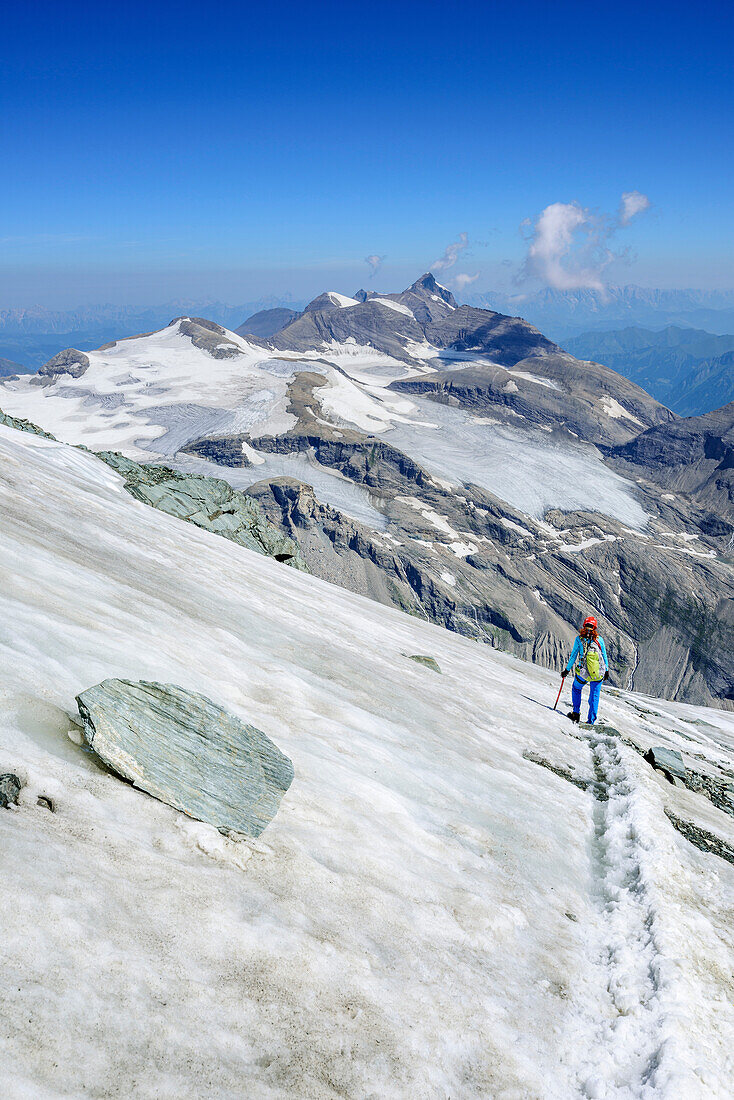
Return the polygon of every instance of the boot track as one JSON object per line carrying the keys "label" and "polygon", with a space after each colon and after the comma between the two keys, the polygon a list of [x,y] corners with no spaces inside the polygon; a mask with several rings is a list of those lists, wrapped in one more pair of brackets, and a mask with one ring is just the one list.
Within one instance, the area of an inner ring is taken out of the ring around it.
{"label": "boot track", "polygon": [[602,724],[587,731],[596,783],[592,851],[592,867],[600,916],[601,939],[596,962],[607,990],[599,1011],[592,1062],[578,1077],[582,1097],[610,1099],[674,1097],[666,1052],[671,1035],[666,1024],[667,969],[660,945],[660,932],[651,867],[655,855],[640,832],[642,790],[637,789],[631,771],[625,764],[617,731]]}

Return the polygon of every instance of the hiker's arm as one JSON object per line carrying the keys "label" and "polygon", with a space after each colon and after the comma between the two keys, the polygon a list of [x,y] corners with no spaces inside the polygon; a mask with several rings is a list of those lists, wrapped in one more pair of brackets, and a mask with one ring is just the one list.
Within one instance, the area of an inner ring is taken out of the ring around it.
{"label": "hiker's arm", "polygon": [[575,640],[573,648],[569,659],[565,669],[566,673],[570,672],[574,664],[579,653],[580,641],[578,637]]}

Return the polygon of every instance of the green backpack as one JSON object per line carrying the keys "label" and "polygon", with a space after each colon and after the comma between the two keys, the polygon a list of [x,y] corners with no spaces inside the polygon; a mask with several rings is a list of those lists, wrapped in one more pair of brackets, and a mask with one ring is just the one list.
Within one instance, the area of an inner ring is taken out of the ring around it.
{"label": "green backpack", "polygon": [[602,659],[599,644],[592,641],[588,645],[585,656],[586,670],[591,681],[598,681],[603,679],[604,672],[602,668]]}

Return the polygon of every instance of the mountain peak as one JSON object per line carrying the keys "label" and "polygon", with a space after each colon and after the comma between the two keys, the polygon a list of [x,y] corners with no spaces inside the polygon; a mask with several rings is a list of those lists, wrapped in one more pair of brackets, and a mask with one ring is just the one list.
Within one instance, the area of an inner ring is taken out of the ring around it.
{"label": "mountain peak", "polygon": [[408,292],[412,292],[421,296],[432,296],[437,297],[452,307],[456,308],[457,304],[452,293],[446,288],[439,283],[431,272],[426,272],[408,288]]}
{"label": "mountain peak", "polygon": [[319,312],[336,308],[343,308],[358,304],[357,299],[352,298],[335,291],[326,291],[319,295],[305,306],[304,311],[306,313]]}

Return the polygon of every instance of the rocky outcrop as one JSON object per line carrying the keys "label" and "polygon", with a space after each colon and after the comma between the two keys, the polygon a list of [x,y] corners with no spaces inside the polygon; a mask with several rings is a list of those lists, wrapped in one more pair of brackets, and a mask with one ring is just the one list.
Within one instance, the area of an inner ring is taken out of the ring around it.
{"label": "rocky outcrop", "polygon": [[440,667],[437,661],[432,657],[428,655],[411,654],[406,656],[411,660],[438,673],[442,673]]}
{"label": "rocky outcrop", "polygon": [[[137,463],[117,452],[101,452],[96,456],[124,477],[126,490],[140,501],[223,537],[303,571],[308,571],[297,543],[269,521],[260,507],[251,497],[234,489],[223,479],[181,474],[167,467]],[[55,442],[55,437],[27,420],[12,417],[0,411],[0,423],[17,430],[29,432]]]}
{"label": "rocky outcrop", "polygon": [[0,774],[0,808],[6,808],[10,805],[17,805],[19,793],[22,788],[21,780],[14,774],[10,773]]}
{"label": "rocky outcrop", "polygon": [[234,358],[242,354],[242,348],[231,340],[227,330],[215,323],[201,318],[191,318],[183,317],[174,319],[171,324],[178,322],[180,335],[187,336],[195,347],[205,351],[215,359],[225,359]]}
{"label": "rocky outcrop", "polygon": [[51,440],[56,440],[53,435],[45,431],[27,419],[12,417],[0,410],[0,423],[13,429],[23,431]]}
{"label": "rocky outcrop", "polygon": [[666,806],[664,813],[675,829],[684,836],[687,840],[701,851],[716,855],[734,865],[734,847],[720,837],[690,821],[681,818]]}
{"label": "rocky outcrop", "polygon": [[687,777],[687,772],[680,752],[664,747],[659,746],[650,748],[645,754],[645,759],[654,769],[662,772],[671,783],[680,782],[683,786]]}
{"label": "rocky outcrop", "polygon": [[[624,445],[615,447],[608,455],[620,471],[633,476],[641,473],[666,491],[684,495],[712,512],[706,522],[720,534],[730,536],[734,531],[734,401],[722,408],[702,416],[679,419],[672,423],[659,425],[639,434]],[[722,523],[726,526],[719,532],[717,528]]]}
{"label": "rocky outcrop", "polygon": [[139,464],[116,452],[101,452],[99,457],[124,477],[126,490],[138,500],[248,548],[267,555],[303,571],[308,571],[296,542],[270,523],[260,507],[247,495],[234,489],[222,479],[182,474],[163,466]]}
{"label": "rocky outcrop", "polygon": [[86,742],[107,766],[142,790],[194,818],[212,824],[223,833],[258,837],[276,814],[282,798],[295,776],[291,762],[264,733],[245,723],[204,696],[170,684],[109,679],[76,697]]}
{"label": "rocky outcrop", "polygon": [[71,347],[60,352],[51,359],[38,371],[38,375],[44,377],[52,379],[61,374],[67,374],[74,378],[79,378],[85,373],[89,366],[89,359],[87,355]]}

